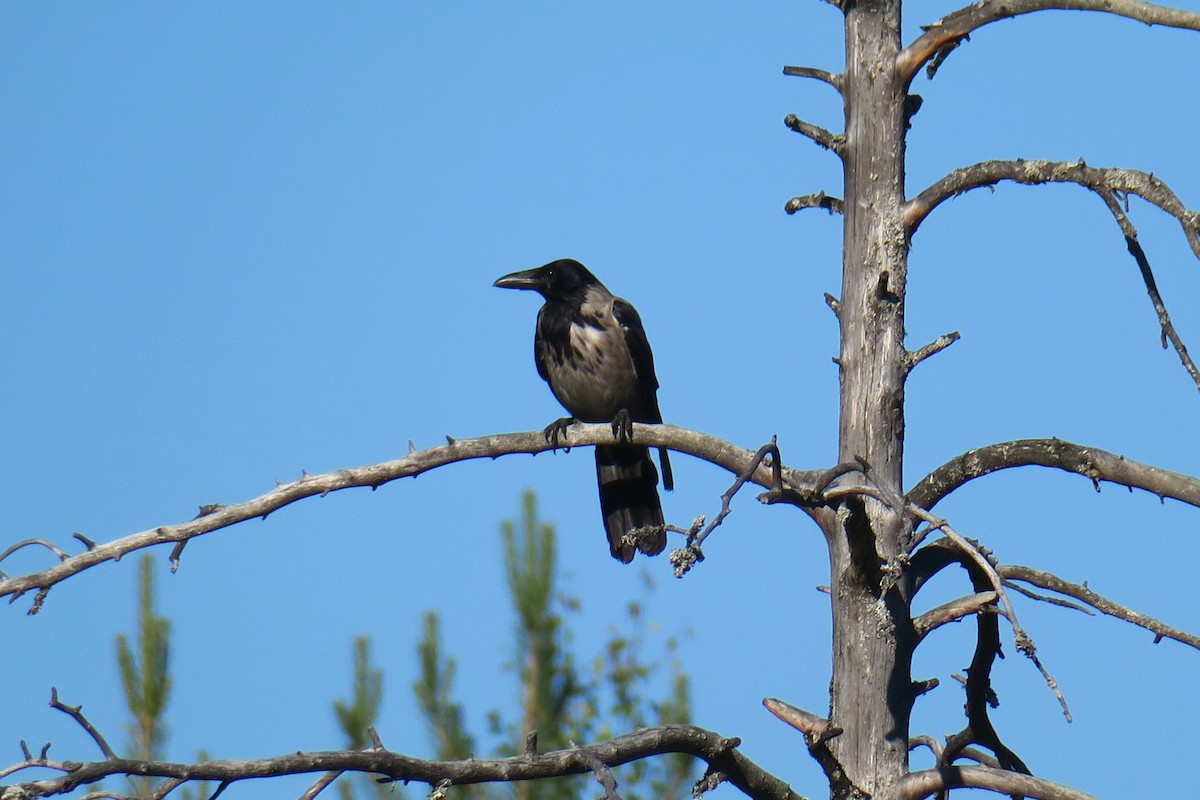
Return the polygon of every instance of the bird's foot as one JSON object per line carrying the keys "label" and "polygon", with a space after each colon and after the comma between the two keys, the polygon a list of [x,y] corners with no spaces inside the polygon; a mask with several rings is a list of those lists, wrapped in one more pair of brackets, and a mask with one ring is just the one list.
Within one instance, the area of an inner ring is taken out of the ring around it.
{"label": "bird's foot", "polygon": [[[544,430],[544,434],[546,441],[550,442],[553,448],[558,448],[560,438],[566,439],[566,430],[577,421],[572,417],[564,417],[556,420],[549,425]],[[566,444],[565,449],[569,452],[570,446]]]}
{"label": "bird's foot", "polygon": [[633,434],[633,421],[629,412],[627,409],[622,408],[613,419],[612,424],[612,430],[614,438],[619,440],[628,441],[632,440]]}

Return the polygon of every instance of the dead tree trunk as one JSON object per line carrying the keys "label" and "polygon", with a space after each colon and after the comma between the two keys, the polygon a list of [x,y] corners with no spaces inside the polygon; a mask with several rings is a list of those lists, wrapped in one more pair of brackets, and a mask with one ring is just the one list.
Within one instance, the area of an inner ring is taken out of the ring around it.
{"label": "dead tree trunk", "polygon": [[[844,166],[845,189],[842,297],[838,305],[841,332],[839,457],[842,462],[865,461],[877,488],[896,497],[903,494],[902,475],[904,432],[903,402],[906,355],[904,344],[904,299],[908,249],[904,226],[904,87],[892,65],[900,50],[900,0],[871,0],[846,6],[846,66],[842,86],[845,102],[845,135],[840,151]],[[823,523],[830,546],[834,646],[830,721],[844,731],[829,744],[848,781],[843,796],[885,797],[907,770],[912,634],[908,588],[893,569],[912,524],[896,508],[869,498],[851,498]]]}

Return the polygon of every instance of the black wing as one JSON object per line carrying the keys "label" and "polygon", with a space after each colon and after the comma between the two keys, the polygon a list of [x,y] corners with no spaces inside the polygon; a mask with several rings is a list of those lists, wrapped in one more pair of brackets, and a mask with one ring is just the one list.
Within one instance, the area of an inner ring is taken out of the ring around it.
{"label": "black wing", "polygon": [[628,302],[620,298],[613,298],[613,314],[622,329],[638,380],[638,390],[642,407],[638,409],[630,409],[636,421],[658,423],[662,421],[657,401],[656,391],[659,387],[654,368],[653,355],[640,318],[635,308]]}
{"label": "black wing", "polygon": [[[659,387],[654,368],[653,355],[640,318],[635,308],[622,298],[613,298],[613,314],[625,334],[625,341],[637,375],[638,387],[642,408],[636,410],[630,409],[635,421],[661,423],[662,419],[658,404],[656,392]],[[666,448],[659,448],[663,487],[669,491],[673,489],[673,476]]]}

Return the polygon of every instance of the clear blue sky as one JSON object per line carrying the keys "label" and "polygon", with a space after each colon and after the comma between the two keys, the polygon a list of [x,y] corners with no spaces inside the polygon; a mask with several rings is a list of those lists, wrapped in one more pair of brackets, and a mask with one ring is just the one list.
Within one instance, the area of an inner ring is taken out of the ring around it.
{"label": "clear blue sky", "polygon": [[[99,541],[192,517],[200,503],[244,501],[300,474],[375,462],[455,436],[540,428],[561,413],[531,363],[536,297],[492,289],[496,276],[562,256],[576,256],[639,308],[656,352],[665,418],[755,448],[776,433],[788,464],[817,468],[835,460],[837,327],[821,296],[839,289],[840,221],[821,212],[784,215],[789,196],[841,187],[837,159],[783,127],[788,112],[837,129],[841,107],[829,87],[781,75],[785,63],[841,69],[841,15],[814,0],[749,4],[641,3],[358,3],[6,3],[0,7],[0,359],[0,543],[41,535],[68,546],[73,530]],[[561,564],[585,611],[576,628],[581,650],[591,652],[639,589],[643,564],[626,569],[608,557],[598,519],[590,453],[578,451],[457,466],[378,490],[341,492],[190,543],[178,575],[167,573],[167,548],[155,551],[161,608],[175,623],[171,758],[252,757],[340,746],[329,700],[348,691],[351,637],[369,633],[387,677],[380,735],[392,750],[430,753],[409,692],[422,611],[439,609],[474,728],[515,693],[500,682],[510,647],[496,529],[531,484],[562,537]],[[1159,349],[1157,322],[1118,230],[1101,203],[1082,189],[1004,186],[946,203],[920,230],[912,252],[908,323],[912,347],[955,329],[964,339],[914,372],[908,395],[908,483],[968,447],[1011,438],[1054,435],[1197,475],[1200,397],[1171,353]],[[1200,206],[1200,163],[1194,154],[1200,36],[1096,15],[1051,13],[990,25],[952,55],[935,80],[916,83],[925,100],[909,140],[911,193],[955,167],[991,158],[1062,158],[1155,171],[1193,208]],[[692,631],[681,652],[694,681],[696,722],[744,741],[744,753],[814,797],[825,788],[799,737],[760,708],[764,695],[822,712],[829,675],[826,560],[817,530],[796,510],[760,507],[748,493],[707,547],[708,560],[683,582],[671,579],[665,558],[645,564],[658,584],[647,605],[665,631]],[[997,728],[1038,774],[1111,797],[1188,794],[1195,743],[1200,654],[1123,624],[1020,601],[1017,609],[1070,700],[1077,722],[1068,726],[1034,668],[1014,653],[996,668]],[[939,507],[964,534],[982,539],[1005,561],[1049,569],[1184,628],[1200,632],[1193,563],[1200,511],[1044,470],[989,476]],[[46,707],[51,684],[119,743],[124,720],[112,638],[132,626],[136,558],[88,571],[53,589],[40,616],[26,618],[27,598],[0,614],[0,763],[18,760],[20,738],[67,760],[98,755],[70,720]],[[1200,351],[1200,269],[1173,221],[1135,199],[1131,211],[1181,334]],[[944,685],[919,703],[913,733],[947,734],[962,727],[961,692],[949,677],[970,662],[972,625],[943,629],[915,667]],[[666,515],[678,524],[717,510],[728,475],[680,455]],[[298,795],[303,781],[232,788],[230,798]],[[907,38],[953,5],[910,3]],[[2,565],[10,574],[45,566],[49,554],[27,550]],[[930,590],[929,605],[967,588],[949,575]]]}

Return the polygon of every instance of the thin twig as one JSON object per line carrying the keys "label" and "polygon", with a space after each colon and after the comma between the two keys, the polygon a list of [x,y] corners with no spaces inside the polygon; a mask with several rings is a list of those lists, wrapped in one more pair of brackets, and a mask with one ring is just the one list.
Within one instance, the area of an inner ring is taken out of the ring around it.
{"label": "thin twig", "polygon": [[689,532],[685,546],[671,551],[669,558],[675,569],[675,577],[681,577],[687,573],[695,563],[704,560],[701,545],[714,529],[719,526],[730,513],[732,499],[743,486],[750,480],[763,464],[768,455],[772,457],[770,466],[772,487],[782,486],[782,467],[775,436],[770,442],[764,445],[752,456],[746,466],[737,476],[733,483],[721,496],[721,508],[717,515],[698,533],[694,530]]}
{"label": "thin twig", "polygon": [[16,543],[4,550],[0,555],[0,563],[16,551],[29,546],[41,546],[51,551],[62,561],[67,560],[70,556],[50,541],[43,538],[29,538]]}
{"label": "thin twig", "polygon": [[337,770],[332,770],[323,774],[299,796],[299,800],[312,800],[319,795],[322,791],[333,783],[344,773]]}
{"label": "thin twig", "polygon": [[960,339],[960,334],[956,331],[942,335],[915,351],[906,351],[903,372],[906,377],[919,363],[945,349]]}
{"label": "thin twig", "polygon": [[[1096,616],[1094,611],[1078,604],[1059,598],[1041,594],[1005,578],[1004,583],[1006,587],[1012,589],[1025,596],[1035,600],[1077,611],[1090,616]],[[998,570],[1003,578],[1003,567],[999,567]]]}
{"label": "thin twig", "polygon": [[82,713],[82,705],[76,706],[69,706],[59,702],[57,688],[52,686],[51,693],[50,706],[71,716],[90,736],[107,759],[114,760],[117,756],[100,733],[86,718]]}

